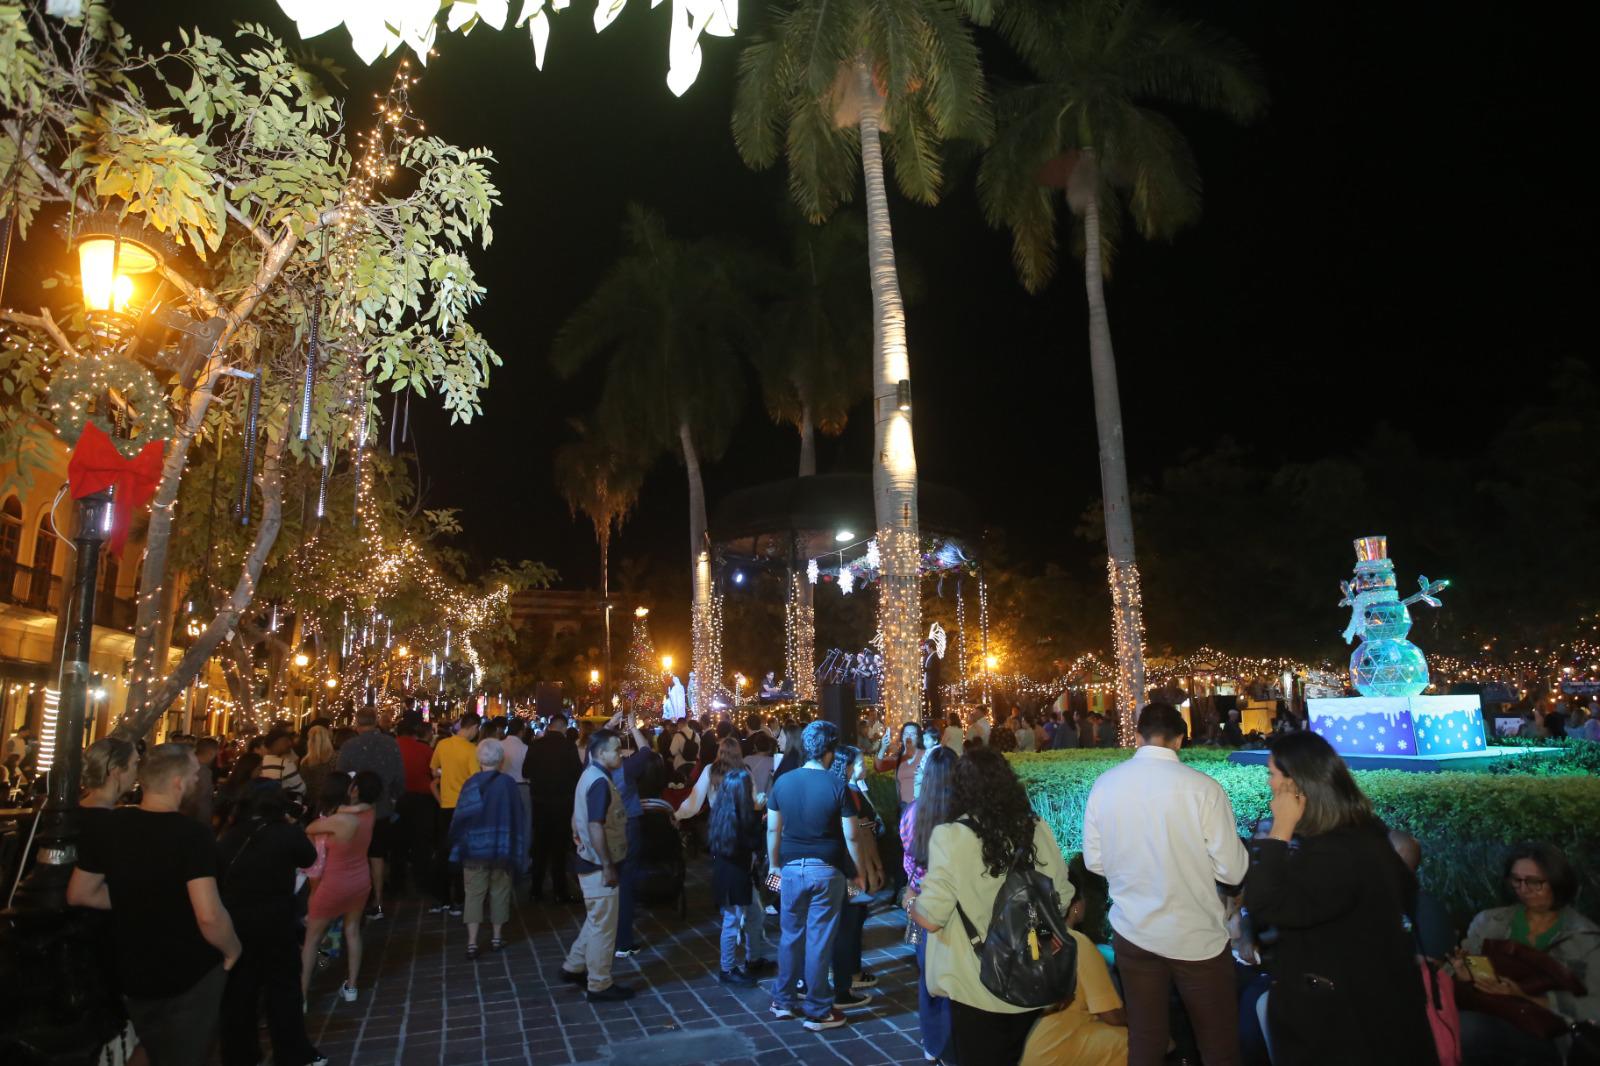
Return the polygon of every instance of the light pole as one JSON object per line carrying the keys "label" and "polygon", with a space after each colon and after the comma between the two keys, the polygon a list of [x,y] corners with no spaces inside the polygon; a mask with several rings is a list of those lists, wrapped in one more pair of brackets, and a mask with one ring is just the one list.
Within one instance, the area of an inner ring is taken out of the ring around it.
{"label": "light pole", "polygon": [[38,818],[36,865],[16,893],[14,903],[18,912],[58,912],[66,908],[65,887],[77,858],[76,843],[83,740],[90,683],[89,657],[92,644],[97,575],[101,547],[109,535],[111,492],[91,493],[79,501],[75,539],[76,558],[71,597],[71,620],[67,630],[59,687],[59,701],[53,718],[47,716],[42,732],[53,750],[47,776],[47,796]]}

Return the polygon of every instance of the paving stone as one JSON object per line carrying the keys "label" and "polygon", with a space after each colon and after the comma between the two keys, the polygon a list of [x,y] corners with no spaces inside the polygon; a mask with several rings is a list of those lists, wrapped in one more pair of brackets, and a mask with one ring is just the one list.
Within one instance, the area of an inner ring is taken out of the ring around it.
{"label": "paving stone", "polygon": [[[670,906],[640,905],[635,928],[645,947],[635,958],[615,962],[612,976],[638,993],[632,1001],[593,1005],[560,978],[564,955],[582,922],[582,908],[515,904],[504,950],[466,959],[463,923],[426,912],[427,901],[402,896],[386,901],[387,918],[364,929],[365,965],[359,1001],[345,1004],[334,992],[344,975],[338,961],[314,976],[307,1023],[313,1042],[341,1066],[475,1066],[519,1062],[534,1066],[831,1066],[921,1062],[916,1015],[916,970],[910,947],[902,942],[903,916],[894,910],[874,916],[867,925],[864,959],[881,980],[870,1007],[850,1012],[852,1025],[820,1035],[769,1016],[770,988],[738,989],[718,982],[718,920],[710,905],[704,863],[691,861],[689,918],[681,921]],[[777,943],[777,922],[767,920],[769,937]]]}

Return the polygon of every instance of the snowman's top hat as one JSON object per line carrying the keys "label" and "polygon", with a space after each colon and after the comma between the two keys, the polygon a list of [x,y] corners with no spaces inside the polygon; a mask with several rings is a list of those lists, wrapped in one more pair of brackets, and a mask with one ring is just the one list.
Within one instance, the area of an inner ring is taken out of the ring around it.
{"label": "snowman's top hat", "polygon": [[1387,560],[1387,538],[1384,534],[1359,538],[1353,542],[1358,563]]}

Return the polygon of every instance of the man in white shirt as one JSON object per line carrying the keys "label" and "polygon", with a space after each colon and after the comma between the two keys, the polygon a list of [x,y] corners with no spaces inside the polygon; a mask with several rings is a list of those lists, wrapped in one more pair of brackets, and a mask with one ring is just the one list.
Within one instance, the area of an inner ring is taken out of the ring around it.
{"label": "man in white shirt", "polygon": [[1224,911],[1215,886],[1241,884],[1249,863],[1226,792],[1215,779],[1183,765],[1177,757],[1187,730],[1180,713],[1168,703],[1147,704],[1138,718],[1139,745],[1132,759],[1100,775],[1090,793],[1084,820],[1083,855],[1087,868],[1108,878],[1116,965],[1122,978],[1128,1018],[1130,1066],[1157,1066],[1165,1060],[1169,1036],[1168,1007],[1171,984],[1176,981],[1198,1041],[1204,1066],[1235,1066],[1239,1061],[1235,984]]}

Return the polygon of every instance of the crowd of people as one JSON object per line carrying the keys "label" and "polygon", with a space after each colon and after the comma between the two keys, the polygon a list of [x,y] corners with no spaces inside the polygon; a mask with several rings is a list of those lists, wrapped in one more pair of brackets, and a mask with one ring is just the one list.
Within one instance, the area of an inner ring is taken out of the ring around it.
{"label": "crowd of people", "polygon": [[[558,972],[590,1002],[624,1001],[636,992],[612,979],[613,964],[648,949],[633,927],[654,833],[705,854],[717,925],[717,980],[765,995],[771,1015],[819,1032],[850,1026],[883,978],[862,961],[868,915],[902,911],[907,957],[915,960],[920,1041],[927,1061],[961,1065],[1163,1063],[1175,1054],[1203,1063],[1586,1063],[1600,1012],[1600,929],[1572,906],[1579,880],[1562,852],[1546,844],[1516,848],[1502,872],[1507,898],[1459,931],[1417,882],[1420,845],[1382,825],[1340,758],[1314,733],[1291,731],[1270,742],[1271,814],[1245,839],[1222,786],[1180,760],[1188,725],[1173,706],[1152,702],[1138,715],[1138,750],[1099,776],[1083,807],[1082,854],[1070,862],[1004,753],[1068,747],[1098,726],[1049,715],[914,721],[853,746],[831,721],[685,719],[645,730],[629,715],[596,721],[402,717],[387,730],[366,710],[346,729],[324,721],[224,744],[205,737],[141,748],[116,738],[95,742],[84,764],[82,839],[69,902],[107,913],[108,969],[152,1063],[205,1063],[216,1035],[225,1066],[259,1063],[263,1015],[275,1065],[326,1062],[306,1034],[305,1005],[319,989],[340,1004],[362,997],[363,923],[383,921],[386,890],[425,893],[431,912],[463,922],[467,956],[502,950],[515,901],[585,908]],[[894,788],[869,795],[869,773],[892,775]]]}

